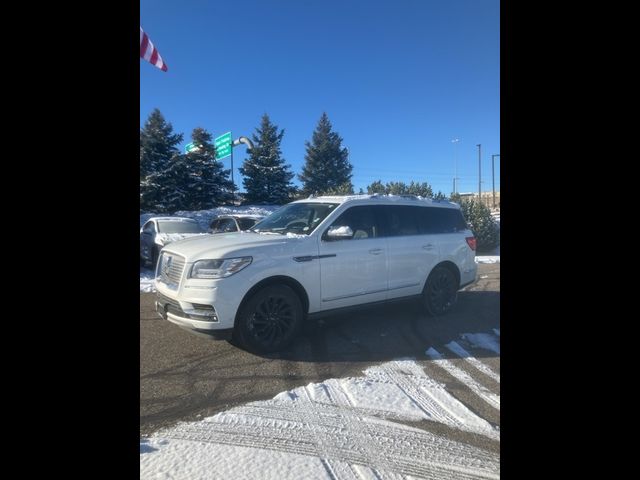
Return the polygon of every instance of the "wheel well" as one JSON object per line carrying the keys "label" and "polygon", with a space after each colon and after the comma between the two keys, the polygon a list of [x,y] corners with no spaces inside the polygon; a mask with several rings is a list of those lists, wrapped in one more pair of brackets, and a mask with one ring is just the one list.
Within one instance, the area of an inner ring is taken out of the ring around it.
{"label": "wheel well", "polygon": [[244,296],[236,313],[235,322],[237,322],[238,316],[242,310],[246,302],[259,290],[268,286],[281,284],[289,286],[298,296],[302,304],[303,310],[303,314],[306,315],[309,307],[309,301],[308,296],[303,286],[296,280],[290,277],[284,276],[274,276],[262,280],[252,287]]}
{"label": "wheel well", "polygon": [[450,270],[454,275],[456,279],[458,286],[460,285],[461,278],[459,269],[458,268],[455,263],[454,263],[450,261],[445,261],[438,264],[434,267],[434,269],[438,267],[444,267]]}

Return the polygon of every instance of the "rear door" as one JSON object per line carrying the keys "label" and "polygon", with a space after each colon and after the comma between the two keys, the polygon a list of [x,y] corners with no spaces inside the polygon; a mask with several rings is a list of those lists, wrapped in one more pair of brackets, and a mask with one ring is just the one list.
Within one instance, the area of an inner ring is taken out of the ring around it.
{"label": "rear door", "polygon": [[422,228],[422,219],[428,207],[397,205],[389,205],[384,207],[386,213],[385,232],[388,244],[389,280],[389,298],[396,298],[420,294],[429,273],[439,260],[439,249],[436,236],[428,233]]}
{"label": "rear door", "polygon": [[[380,229],[375,206],[353,206],[344,211],[322,234],[319,247],[319,258],[321,269],[321,309],[324,310],[385,300],[387,291],[387,252],[386,239],[380,236]],[[326,234],[330,227],[349,227],[353,233],[349,238],[329,239]]]}

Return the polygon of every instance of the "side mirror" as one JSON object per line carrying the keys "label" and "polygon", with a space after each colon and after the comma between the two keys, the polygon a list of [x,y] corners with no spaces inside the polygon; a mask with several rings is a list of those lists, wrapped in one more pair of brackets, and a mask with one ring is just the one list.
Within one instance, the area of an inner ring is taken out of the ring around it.
{"label": "side mirror", "polygon": [[333,240],[351,238],[353,237],[353,233],[352,229],[348,226],[331,226],[328,231],[326,235],[328,239],[332,239]]}

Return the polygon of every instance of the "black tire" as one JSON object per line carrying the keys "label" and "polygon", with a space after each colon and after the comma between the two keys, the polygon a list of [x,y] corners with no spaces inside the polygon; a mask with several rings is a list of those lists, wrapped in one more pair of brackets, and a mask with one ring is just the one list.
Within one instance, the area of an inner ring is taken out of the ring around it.
{"label": "black tire", "polygon": [[269,353],[282,350],[289,346],[299,332],[302,324],[303,316],[302,304],[297,294],[289,287],[285,285],[272,285],[264,288],[255,293],[245,304],[239,313],[234,331],[234,340],[250,351],[257,353]]}
{"label": "black tire", "polygon": [[453,307],[457,301],[458,282],[453,272],[449,269],[442,266],[438,266],[432,270],[428,278],[423,291],[423,295],[425,307],[428,313],[433,316],[439,316],[448,313]]}

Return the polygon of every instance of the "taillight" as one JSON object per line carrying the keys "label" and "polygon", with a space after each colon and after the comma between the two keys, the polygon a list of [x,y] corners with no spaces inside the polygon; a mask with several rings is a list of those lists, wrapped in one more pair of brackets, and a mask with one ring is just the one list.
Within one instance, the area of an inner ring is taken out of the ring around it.
{"label": "taillight", "polygon": [[474,251],[476,250],[476,238],[474,237],[465,237],[466,241],[471,249]]}

